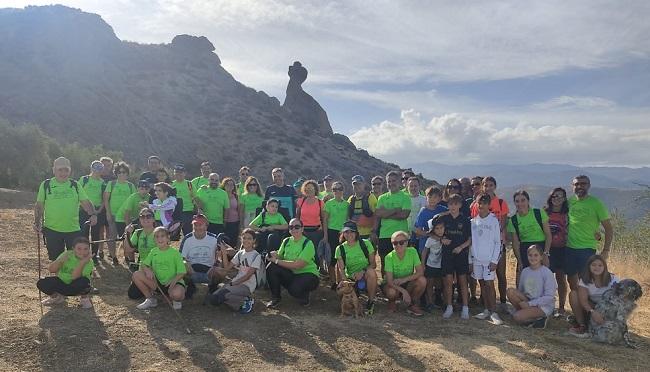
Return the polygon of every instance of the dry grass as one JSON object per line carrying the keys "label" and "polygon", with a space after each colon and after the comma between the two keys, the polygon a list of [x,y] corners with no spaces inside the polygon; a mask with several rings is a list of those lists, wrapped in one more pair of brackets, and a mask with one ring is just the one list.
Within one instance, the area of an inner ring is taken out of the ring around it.
{"label": "dry grass", "polygon": [[[100,277],[95,282],[101,293],[94,297],[95,308],[89,311],[76,308],[77,299],[69,299],[67,307],[46,308],[44,316],[40,315],[36,287],[37,267],[35,234],[30,229],[32,211],[21,209],[0,209],[0,281],[5,289],[0,301],[0,370],[97,371],[148,370],[155,371],[242,370],[256,368],[271,370],[474,370],[478,369],[497,370],[646,370],[650,362],[650,286],[647,271],[634,263],[612,259],[611,270],[622,276],[640,278],[646,294],[631,322],[632,339],[639,343],[639,350],[601,345],[567,336],[565,321],[551,320],[546,330],[525,329],[511,323],[498,327],[483,321],[442,320],[440,311],[416,320],[404,313],[387,315],[385,304],[378,304],[376,316],[359,320],[341,319],[337,316],[338,303],[334,293],[323,287],[316,292],[311,308],[301,309],[286,295],[280,311],[269,311],[257,304],[254,313],[245,316],[233,313],[226,309],[201,306],[202,292],[181,311],[193,331],[193,335],[185,334],[170,310],[163,305],[149,312],[138,311],[125,294],[129,281],[127,268],[106,265],[99,268]],[[258,291],[257,300],[268,300],[268,291]]]}

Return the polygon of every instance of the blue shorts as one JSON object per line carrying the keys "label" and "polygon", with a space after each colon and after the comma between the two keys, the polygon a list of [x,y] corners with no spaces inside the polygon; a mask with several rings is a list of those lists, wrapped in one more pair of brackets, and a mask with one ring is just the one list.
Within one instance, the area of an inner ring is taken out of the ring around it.
{"label": "blue shorts", "polygon": [[584,269],[589,258],[596,254],[596,250],[590,248],[576,249],[567,247],[565,253],[565,273],[569,276],[581,273]]}
{"label": "blue shorts", "polygon": [[550,249],[549,264],[550,262],[549,269],[554,273],[558,271],[566,272],[566,252],[567,248],[563,247],[551,247]]}

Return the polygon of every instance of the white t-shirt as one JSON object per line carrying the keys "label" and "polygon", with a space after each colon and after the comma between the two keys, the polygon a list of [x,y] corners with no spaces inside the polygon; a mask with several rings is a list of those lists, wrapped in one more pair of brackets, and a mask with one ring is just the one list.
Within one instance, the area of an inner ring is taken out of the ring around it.
{"label": "white t-shirt", "polygon": [[441,268],[442,254],[442,243],[438,240],[428,237],[425,243],[425,248],[429,249],[428,254],[426,258],[426,266],[433,268]]}
{"label": "white t-shirt", "polygon": [[[232,279],[235,281],[244,276],[245,276],[249,269],[248,268],[253,268],[259,271],[261,267],[262,263],[261,255],[257,251],[253,250],[247,253],[244,249],[240,249],[235,255],[231,261],[233,265],[239,269],[237,275]],[[247,286],[252,294],[256,288],[257,284],[256,275],[253,275],[243,283],[241,283]]]}
{"label": "white t-shirt", "polygon": [[215,235],[209,232],[201,239],[197,239],[192,232],[185,236],[181,242],[179,250],[188,263],[193,264],[201,264],[210,267],[214,265],[215,261],[215,255],[217,243],[217,239]]}
{"label": "white t-shirt", "polygon": [[589,299],[592,303],[597,304],[601,299],[605,291],[611,288],[613,284],[619,282],[619,278],[611,273],[610,276],[611,280],[606,286],[600,287],[596,287],[594,283],[586,284],[580,278],[579,282],[579,286],[587,289],[589,294]]}
{"label": "white t-shirt", "polygon": [[501,242],[500,227],[498,219],[491,212],[483,219],[478,215],[471,219],[471,225],[472,241],[471,250],[472,262],[477,264],[486,265],[499,262],[501,247]]}

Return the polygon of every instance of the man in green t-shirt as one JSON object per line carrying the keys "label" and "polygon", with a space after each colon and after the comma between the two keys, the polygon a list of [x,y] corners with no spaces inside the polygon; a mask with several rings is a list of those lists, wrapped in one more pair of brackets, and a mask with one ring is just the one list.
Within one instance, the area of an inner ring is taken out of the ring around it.
{"label": "man in green t-shirt", "polygon": [[211,164],[207,161],[203,161],[200,166],[201,176],[198,176],[191,180],[193,190],[197,191],[201,186],[205,185],[209,185],[209,176],[212,172]]}
{"label": "man in green t-shirt", "polygon": [[195,202],[197,207],[197,212],[206,216],[209,222],[208,228],[208,232],[217,235],[224,232],[224,218],[226,211],[230,205],[229,197],[225,191],[220,188],[220,176],[216,173],[211,173],[208,178],[209,180],[209,185],[201,186],[196,192]]}
{"label": "man in green t-shirt", "polygon": [[590,187],[590,180],[585,174],[573,178],[572,185],[575,196],[569,197],[568,229],[565,272],[568,278],[570,289],[575,292],[578,288],[578,276],[584,269],[587,261],[592,255],[596,254],[596,250],[600,236],[599,228],[604,227],[605,236],[603,249],[601,254],[606,260],[611,248],[613,236],[613,228],[610,221],[610,215],[605,205],[597,198],[588,194]]}
{"label": "man in green t-shirt", "polygon": [[386,180],[389,191],[381,195],[378,199],[375,214],[381,221],[381,227],[378,235],[379,239],[378,248],[382,269],[382,275],[385,271],[384,266],[384,259],[392,250],[391,238],[392,234],[398,231],[409,231],[408,220],[411,210],[411,201],[409,196],[400,190],[400,173],[396,171],[391,171],[386,176]]}
{"label": "man in green t-shirt", "polygon": [[47,249],[49,259],[53,261],[63,252],[64,248],[72,249],[74,239],[81,235],[79,216],[79,205],[90,216],[89,221],[93,227],[97,222],[97,213],[83,188],[75,181],[69,178],[71,171],[71,164],[67,158],[59,157],[53,163],[53,171],[54,177],[42,182],[39,187],[34,212],[34,229],[38,234],[42,233]]}
{"label": "man in green t-shirt", "polygon": [[184,236],[192,232],[192,219],[195,207],[193,201],[195,197],[193,187],[191,181],[186,180],[186,171],[184,165],[180,164],[174,165],[174,179],[171,185],[176,191],[176,198],[182,200],[183,206],[181,216],[182,232]]}
{"label": "man in green t-shirt", "polygon": [[272,297],[271,301],[266,306],[270,308],[275,308],[279,305],[281,298],[281,287],[285,287],[291,296],[295,297],[301,305],[305,306],[309,305],[309,292],[317,289],[319,283],[318,268],[315,262],[315,246],[303,233],[304,227],[299,219],[293,217],[289,224],[289,231],[291,235],[283,241],[278,251],[272,251],[265,257],[270,263],[267,269],[266,274]]}
{"label": "man in green t-shirt", "polygon": [[[79,218],[82,236],[88,236],[89,232],[93,241],[100,240],[101,235],[101,231],[100,227],[106,224],[106,219],[105,210],[103,204],[103,193],[107,184],[102,177],[102,173],[104,169],[104,164],[99,160],[95,160],[91,163],[90,170],[90,174],[82,176],[78,181],[78,185],[82,187],[96,211],[97,215],[97,224],[91,228],[89,223],[85,223],[91,217],[81,207],[79,211],[80,215]],[[98,260],[97,256],[100,244],[96,243],[92,245],[93,260]]]}
{"label": "man in green t-shirt", "polygon": [[239,181],[236,185],[237,193],[239,197],[246,191],[244,188],[246,180],[250,175],[250,168],[247,166],[242,166],[239,171]]}
{"label": "man in green t-shirt", "polygon": [[385,257],[385,274],[382,289],[389,301],[388,306],[389,313],[397,311],[396,301],[400,296],[409,307],[407,311],[411,314],[417,316],[424,315],[419,306],[420,299],[426,288],[426,280],[423,274],[424,270],[418,253],[415,248],[406,246],[411,235],[404,231],[397,231],[391,237],[391,245],[395,248]]}

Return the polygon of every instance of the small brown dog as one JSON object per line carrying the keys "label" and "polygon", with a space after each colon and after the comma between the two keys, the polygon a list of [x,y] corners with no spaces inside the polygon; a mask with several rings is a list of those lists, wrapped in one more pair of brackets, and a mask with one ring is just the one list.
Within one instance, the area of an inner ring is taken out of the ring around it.
{"label": "small brown dog", "polygon": [[352,315],[356,318],[361,315],[361,311],[359,303],[359,300],[354,287],[356,282],[350,281],[344,281],[341,285],[337,290],[337,294],[341,297],[341,317],[348,315]]}

